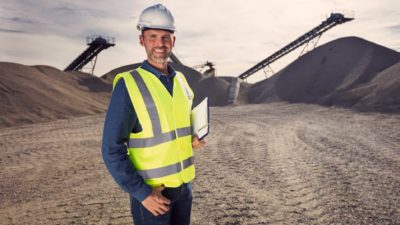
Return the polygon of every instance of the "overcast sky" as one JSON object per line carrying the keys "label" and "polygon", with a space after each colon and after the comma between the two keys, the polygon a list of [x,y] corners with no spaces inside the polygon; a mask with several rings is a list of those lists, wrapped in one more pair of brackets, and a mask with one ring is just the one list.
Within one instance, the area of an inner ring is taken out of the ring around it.
{"label": "overcast sky", "polygon": [[[320,45],[338,38],[348,36],[357,36],[400,52],[400,0],[244,0],[187,0],[183,1],[171,0],[167,1],[103,0],[1,0],[0,5],[0,61],[14,62],[29,65],[50,65],[62,70],[87,47],[85,37],[91,35],[100,35],[116,37],[116,46],[108,49],[99,54],[95,74],[101,75],[117,67],[143,61],[146,54],[138,42],[139,32],[135,29],[138,17],[144,8],[155,3],[162,3],[173,13],[177,27],[177,40],[174,52],[183,63],[189,66],[201,64],[208,60],[216,64],[218,76],[236,76],[270,55],[298,37],[321,23],[332,10],[354,11],[355,20],[335,27],[323,34],[319,42]],[[277,71],[300,55],[298,50],[270,65],[273,70]],[[261,79],[265,76],[263,72],[259,72],[249,81]]]}

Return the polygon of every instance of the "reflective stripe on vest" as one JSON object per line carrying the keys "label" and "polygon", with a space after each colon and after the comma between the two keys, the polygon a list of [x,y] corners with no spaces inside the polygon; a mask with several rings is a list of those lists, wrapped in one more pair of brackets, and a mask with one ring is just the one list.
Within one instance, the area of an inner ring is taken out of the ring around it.
{"label": "reflective stripe on vest", "polygon": [[154,137],[148,138],[141,138],[129,139],[128,146],[130,148],[141,148],[150,147],[166,142],[171,141],[177,138],[176,134],[178,137],[182,137],[187,136],[192,134],[192,130],[191,127],[186,127],[184,128],[178,128],[175,133],[175,130],[166,133],[162,133]]}
{"label": "reflective stripe on vest", "polygon": [[160,121],[154,100],[153,99],[148,88],[144,82],[143,78],[142,78],[136,70],[135,70],[131,72],[131,74],[137,85],[142,95],[145,105],[150,117],[150,119],[152,122],[152,126],[154,137],[160,134],[162,134]]}
{"label": "reflective stripe on vest", "polygon": [[177,76],[177,79],[179,83],[182,88],[183,89],[184,89],[186,95],[188,99],[188,100],[192,100],[193,97],[190,93],[187,87],[184,83],[184,82],[180,76]]}
{"label": "reflective stripe on vest", "polygon": [[[130,139],[128,143],[128,148],[142,148],[149,147],[163,143],[171,141],[177,138],[176,134],[180,137],[191,135],[192,131],[191,127],[178,128],[175,133],[175,130],[166,133],[162,133],[161,129],[160,118],[159,118],[155,103],[152,97],[148,88],[145,84],[142,77],[138,74],[139,73],[135,70],[131,72],[132,76],[136,83],[142,95],[145,105],[150,117],[153,131],[153,137],[147,138],[142,138]],[[185,93],[187,90],[185,86]],[[184,85],[180,82],[181,86]]]}
{"label": "reflective stripe on vest", "polygon": [[153,179],[162,177],[177,173],[190,166],[194,164],[194,160],[193,156],[187,159],[182,161],[182,165],[181,166],[181,162],[160,168],[151,169],[147,170],[143,170],[137,171],[143,178],[144,179]]}

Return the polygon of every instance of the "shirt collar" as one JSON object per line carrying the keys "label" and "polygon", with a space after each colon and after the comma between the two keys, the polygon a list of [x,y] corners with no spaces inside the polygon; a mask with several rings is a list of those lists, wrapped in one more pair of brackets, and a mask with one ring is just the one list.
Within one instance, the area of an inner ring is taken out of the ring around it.
{"label": "shirt collar", "polygon": [[[158,77],[160,79],[161,76],[163,76],[163,74],[149,63],[148,62],[147,60],[146,60],[142,62],[141,68],[144,69]],[[171,65],[167,64],[168,76],[168,78],[172,78],[176,75],[176,71],[175,70]]]}

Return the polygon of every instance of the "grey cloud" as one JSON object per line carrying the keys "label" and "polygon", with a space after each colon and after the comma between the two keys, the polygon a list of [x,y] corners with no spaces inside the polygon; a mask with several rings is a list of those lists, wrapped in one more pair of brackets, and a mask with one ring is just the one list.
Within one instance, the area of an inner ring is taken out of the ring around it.
{"label": "grey cloud", "polygon": [[59,6],[51,8],[51,12],[52,11],[56,14],[62,13],[61,14],[74,16],[79,15],[97,17],[102,17],[107,16],[107,15],[106,11],[102,10],[93,9],[91,8],[87,8],[80,6],[76,6],[66,3],[67,4],[62,4]]}
{"label": "grey cloud", "polygon": [[391,31],[395,32],[397,32],[395,33],[400,32],[400,24],[396,24],[398,25],[389,26],[385,27]]}
{"label": "grey cloud", "polygon": [[0,28],[0,32],[7,33],[30,33],[22,30],[7,29]]}
{"label": "grey cloud", "polygon": [[0,17],[1,19],[10,21],[18,23],[29,24],[38,24],[39,22],[32,20],[28,18],[18,17]]}
{"label": "grey cloud", "polygon": [[18,17],[13,17],[9,19],[12,21],[22,23],[34,24],[38,22],[35,22],[32,20],[26,18]]}
{"label": "grey cloud", "polygon": [[52,10],[57,11],[62,13],[71,14],[75,14],[80,10],[77,8],[75,8],[70,5],[62,5],[64,6],[59,6],[52,8]]}

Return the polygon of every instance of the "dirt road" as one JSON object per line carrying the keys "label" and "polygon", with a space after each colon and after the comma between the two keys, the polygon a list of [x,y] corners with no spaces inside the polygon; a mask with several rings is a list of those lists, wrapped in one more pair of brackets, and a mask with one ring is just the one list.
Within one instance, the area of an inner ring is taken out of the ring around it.
{"label": "dirt road", "polygon": [[[192,224],[400,224],[400,115],[389,115],[373,113],[357,113],[347,110],[309,105],[276,103],[278,104],[212,108],[212,129],[205,148],[196,152],[197,177],[194,183],[194,199]],[[120,191],[104,167],[100,151],[103,115],[65,120],[0,130],[0,224],[130,224],[131,220],[127,194]]]}

